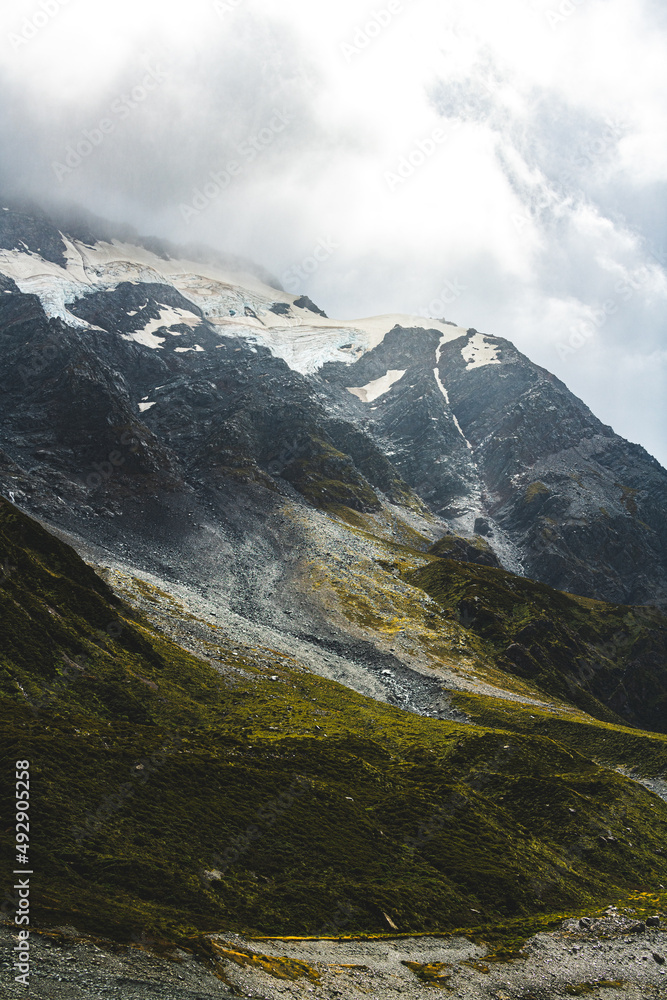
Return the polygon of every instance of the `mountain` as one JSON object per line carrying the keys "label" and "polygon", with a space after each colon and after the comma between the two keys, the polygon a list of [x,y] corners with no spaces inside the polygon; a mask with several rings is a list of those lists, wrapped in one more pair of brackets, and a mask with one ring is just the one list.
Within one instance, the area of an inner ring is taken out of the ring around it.
{"label": "mountain", "polygon": [[[41,933],[65,926],[103,943],[126,941],[196,954],[234,991],[233,966],[260,968],[281,979],[305,977],[319,991],[319,973],[303,962],[264,955],[239,935],[407,935],[404,966],[427,988],[445,985],[450,969],[409,935],[458,933],[485,947],[489,962],[516,959],[529,936],[614,905],[623,933],[647,931],[640,919],[667,906],[664,842],[667,823],[667,645],[665,522],[667,474],[651,457],[604,426],[562,383],[500,339],[445,321],[395,315],[339,322],[250,263],[201,248],[178,248],[79,213],[63,217],[0,202],[0,706],[3,754],[10,760],[30,759],[32,813],[40,819],[31,835],[32,919]],[[589,992],[589,983],[569,978],[567,992]],[[14,828],[5,828],[0,843],[11,854]],[[17,903],[8,893],[1,908],[9,920]]]}
{"label": "mountain", "polygon": [[557,378],[528,360],[507,341],[470,330],[455,330],[446,338],[431,330],[395,328],[374,348],[352,365],[326,364],[321,377],[338,387],[365,386],[393,371],[396,379],[382,394],[357,405],[357,417],[376,441],[387,443],[395,467],[436,513],[470,535],[473,530],[495,543],[507,567],[565,591],[625,603],[664,603],[667,557],[664,521],[667,496],[667,473],[641,447],[626,442],[598,420]]}
{"label": "mountain", "polygon": [[166,533],[166,542],[189,533],[184,519],[215,506],[219,491],[255,484],[264,505],[297,494],[319,510],[388,513],[434,536],[447,532],[486,539],[505,568],[573,594],[620,603],[664,605],[667,598],[667,472],[640,447],[625,441],[600,422],[559,380],[524,357],[509,342],[446,322],[398,315],[344,322],[328,319],[310,300],[285,293],[262,271],[234,258],[144,239],[82,214],[70,222],[3,206],[0,215],[0,336],[3,352],[0,481],[26,508],[92,540],[112,536],[121,508],[138,546],[155,525],[136,522],[158,495],[177,521]]}
{"label": "mountain", "polygon": [[[289,295],[248,263],[198,250],[187,260],[174,247],[122,231],[115,240],[109,224],[80,214],[71,222],[1,206],[0,215],[0,387],[4,402],[0,428],[0,481],[5,496],[105,563],[118,562],[177,586],[188,586],[211,603],[211,614],[239,615],[244,628],[268,627],[273,645],[286,651],[299,642],[317,670],[358,690],[435,716],[447,711],[434,676],[460,689],[459,663],[484,662],[500,691],[511,673],[602,717],[664,729],[664,619],[641,604],[662,606],[665,580],[664,524],[667,474],[647,453],[612,434],[553,376],[534,365],[508,343],[440,320],[417,327],[415,317],[392,316],[341,322],[329,319],[308,298]],[[511,573],[577,596],[636,607],[581,615],[581,603],[531,592],[523,617],[510,620],[520,584]],[[441,556],[485,564],[464,579],[439,580]],[[411,546],[417,562],[395,561],[395,544]],[[472,597],[484,605],[484,629],[469,609]],[[437,604],[446,592],[446,621]]]}

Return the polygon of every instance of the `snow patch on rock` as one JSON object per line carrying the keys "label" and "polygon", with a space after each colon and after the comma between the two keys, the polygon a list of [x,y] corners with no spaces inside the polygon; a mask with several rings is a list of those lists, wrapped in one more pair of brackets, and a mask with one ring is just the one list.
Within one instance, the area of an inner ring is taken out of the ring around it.
{"label": "snow patch on rock", "polygon": [[494,364],[499,364],[501,363],[497,356],[498,346],[488,342],[487,335],[476,333],[471,338],[467,345],[461,349],[462,358],[467,362],[466,371]]}
{"label": "snow patch on rock", "polygon": [[[160,349],[166,338],[155,336],[155,331],[162,330],[168,330],[172,326],[186,324],[190,326],[197,326],[201,320],[196,315],[177,308],[163,307],[160,311],[159,317],[151,320],[141,329],[128,334],[121,335],[124,340],[133,341],[153,349]],[[183,351],[188,349],[175,349]]]}
{"label": "snow patch on rock", "polygon": [[405,374],[406,370],[388,370],[385,375],[375,380],[373,380],[363,387],[348,387],[348,391],[356,396],[363,402],[373,402],[390,390],[392,386],[398,382]]}
{"label": "snow patch on rock", "polygon": [[157,337],[152,333],[146,330],[142,330],[126,335],[122,335],[122,339],[129,341],[133,341],[137,343],[152,349],[161,349],[166,337]]}
{"label": "snow patch on rock", "polygon": [[[433,369],[436,382],[448,405],[450,404],[449,396],[447,390],[442,382],[438,368],[436,367]],[[473,450],[472,446],[466,437],[454,412],[450,410],[452,418],[457,429],[465,441],[467,448],[471,451]]]}

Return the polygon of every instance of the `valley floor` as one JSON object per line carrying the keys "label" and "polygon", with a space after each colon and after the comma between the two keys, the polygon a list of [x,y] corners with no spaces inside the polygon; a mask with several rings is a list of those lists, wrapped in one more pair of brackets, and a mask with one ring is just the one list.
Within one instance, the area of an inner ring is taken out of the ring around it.
{"label": "valley floor", "polygon": [[[358,1000],[359,996],[407,1000],[434,996],[434,987],[463,1000],[554,1000],[559,997],[582,996],[612,1000],[656,1000],[667,995],[667,974],[664,960],[667,950],[664,928],[632,929],[633,921],[613,914],[593,920],[589,928],[581,928],[578,920],[566,920],[559,930],[534,936],[524,947],[525,957],[509,962],[484,964],[486,949],[461,937],[359,940],[255,941],[227,935],[213,936],[210,940],[219,957],[214,975],[213,964],[180,949],[162,958],[140,943],[128,948],[78,938],[70,928],[51,933],[32,933],[31,942],[32,973],[29,991],[11,981],[10,962],[16,936],[7,928],[0,929],[0,957],[4,982],[2,995],[8,1000],[29,997],[41,1000],[98,1000],[103,997],[143,1000],[203,1000],[210,997],[243,996],[263,1000],[296,997],[330,1000]],[[420,982],[431,974],[441,982]]]}

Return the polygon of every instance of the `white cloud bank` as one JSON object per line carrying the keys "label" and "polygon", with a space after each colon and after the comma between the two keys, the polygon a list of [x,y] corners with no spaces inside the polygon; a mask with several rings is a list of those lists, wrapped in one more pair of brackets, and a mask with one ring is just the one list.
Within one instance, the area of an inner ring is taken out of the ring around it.
{"label": "white cloud bank", "polygon": [[[18,182],[37,197],[79,200],[94,210],[178,240],[198,240],[253,257],[278,275],[302,273],[301,288],[333,315],[350,317],[391,312],[432,313],[512,340],[533,359],[557,374],[607,422],[667,463],[665,383],[667,298],[664,240],[667,181],[665,13],[651,0],[460,0],[384,0],[362,5],[353,0],[195,0],[188,4],[151,0],[91,4],[84,0],[15,0],[0,11],[1,183]],[[103,136],[69,173],[54,169],[83,138]],[[312,267],[313,249],[323,244],[334,248]]]}

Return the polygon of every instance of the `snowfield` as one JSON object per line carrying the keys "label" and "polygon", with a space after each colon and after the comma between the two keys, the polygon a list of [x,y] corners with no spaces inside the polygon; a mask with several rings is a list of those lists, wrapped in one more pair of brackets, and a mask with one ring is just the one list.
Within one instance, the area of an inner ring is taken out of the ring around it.
{"label": "snowfield", "polygon": [[[201,310],[203,315],[221,336],[240,336],[266,348],[301,374],[312,374],[328,361],[352,363],[381,342],[393,327],[434,329],[442,334],[442,344],[466,335],[466,329],[416,315],[397,313],[351,320],[330,319],[295,304],[299,297],[267,285],[251,273],[182,258],[164,258],[145,248],[117,241],[96,243],[93,247],[64,237],[66,265],[62,267],[26,250],[0,250],[0,271],[14,280],[22,292],[38,296],[49,318],[59,318],[76,329],[93,329],[90,324],[72,315],[67,307],[81,297],[95,292],[112,290],[123,282],[161,284],[173,287]],[[158,321],[153,319],[142,329],[124,337],[153,349],[160,349],[166,338],[155,335],[158,330],[185,322],[193,326],[201,321],[196,315],[165,308]],[[271,311],[272,304],[281,307],[278,312]]]}

